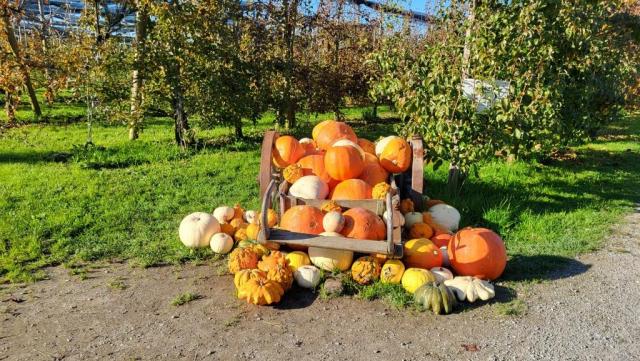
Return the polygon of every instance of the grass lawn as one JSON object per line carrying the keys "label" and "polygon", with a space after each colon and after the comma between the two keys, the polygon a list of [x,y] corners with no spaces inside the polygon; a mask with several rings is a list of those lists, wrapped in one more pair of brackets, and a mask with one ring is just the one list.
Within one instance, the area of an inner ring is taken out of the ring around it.
{"label": "grass lawn", "polygon": [[[210,211],[218,205],[239,203],[255,210],[259,206],[257,179],[261,133],[271,125],[268,118],[246,128],[247,140],[233,141],[230,129],[221,128],[197,132],[202,141],[196,150],[182,151],[173,144],[171,123],[165,119],[149,119],[140,140],[127,142],[127,130],[122,126],[93,126],[93,147],[84,147],[87,132],[85,123],[48,125],[29,124],[0,133],[0,281],[15,282],[35,280],[45,276],[42,267],[55,264],[102,260],[129,260],[135,264],[146,266],[204,260],[212,256],[210,250],[191,251],[184,248],[177,237],[178,225],[183,216],[193,211]],[[640,178],[640,117],[635,114],[607,128],[595,142],[576,148],[576,158],[542,163],[521,161],[508,164],[500,161],[481,164],[479,177],[471,176],[461,197],[453,200],[444,194],[446,175],[444,167],[437,171],[427,169],[427,194],[446,200],[462,210],[463,225],[478,225],[493,228],[505,238],[510,258],[505,278],[512,281],[543,280],[550,270],[568,262],[576,254],[594,249],[606,240],[610,228],[639,200]],[[355,124],[354,128],[359,135],[373,139],[393,131],[394,124],[387,123],[373,125]],[[313,122],[305,122],[297,135],[309,134]],[[362,108],[348,111],[348,117],[354,119],[361,117]]]}

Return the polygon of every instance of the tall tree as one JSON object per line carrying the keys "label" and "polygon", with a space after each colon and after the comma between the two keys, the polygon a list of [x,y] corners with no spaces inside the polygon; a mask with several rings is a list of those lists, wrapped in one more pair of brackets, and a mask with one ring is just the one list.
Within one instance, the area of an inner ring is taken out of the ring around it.
{"label": "tall tree", "polygon": [[143,86],[146,73],[146,65],[147,59],[146,52],[147,33],[150,21],[148,5],[143,1],[137,0],[136,24],[135,28],[136,32],[134,46],[134,58],[132,74],[131,97],[131,107],[129,123],[129,139],[133,140],[137,139],[143,122],[144,112],[142,108],[143,94]]}
{"label": "tall tree", "polygon": [[40,118],[42,115],[41,109],[39,104],[31,78],[30,70],[23,56],[20,45],[16,38],[14,30],[14,22],[13,20],[19,12],[20,9],[17,9],[9,5],[8,1],[4,0],[0,3],[0,18],[1,16],[3,34],[8,44],[18,68],[20,74],[27,91],[31,104],[32,109],[36,118]]}

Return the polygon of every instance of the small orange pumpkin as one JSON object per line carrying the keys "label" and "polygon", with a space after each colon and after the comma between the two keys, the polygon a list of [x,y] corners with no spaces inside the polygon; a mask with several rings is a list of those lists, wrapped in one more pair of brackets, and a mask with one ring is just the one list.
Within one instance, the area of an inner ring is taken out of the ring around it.
{"label": "small orange pumpkin", "polygon": [[391,173],[401,173],[405,171],[410,167],[412,158],[412,150],[408,143],[403,139],[399,137],[395,137],[387,142],[379,157],[381,165],[388,171]]}
{"label": "small orange pumpkin", "polygon": [[345,123],[336,121],[326,121],[317,125],[314,129],[312,133],[313,138],[316,142],[318,149],[327,150],[337,141],[343,139],[347,139],[355,143],[357,142],[357,136],[351,127]]}
{"label": "small orange pumpkin", "polygon": [[356,207],[350,209],[343,213],[345,220],[345,224],[341,232],[342,235],[349,238],[371,240],[384,240],[386,237],[386,228],[384,222],[373,212],[364,208]]}
{"label": "small orange pumpkin", "polygon": [[296,162],[305,155],[305,150],[296,139],[291,136],[280,136],[275,140],[273,151],[273,162],[275,166],[282,169]]}
{"label": "small orange pumpkin", "polygon": [[418,238],[420,239],[411,239],[404,244],[404,262],[410,267],[429,269],[442,266],[443,256],[440,249],[428,239]]}
{"label": "small orange pumpkin", "polygon": [[365,164],[362,172],[358,178],[363,180],[373,187],[377,184],[383,182],[388,182],[389,178],[389,174],[380,164],[377,158],[373,155],[369,153],[365,153]]}
{"label": "small orange pumpkin", "polygon": [[362,138],[358,138],[357,140],[357,144],[367,153],[371,154],[375,156],[375,144],[372,142],[366,139]]}
{"label": "small orange pumpkin", "polygon": [[331,178],[338,180],[345,180],[358,177],[362,172],[364,168],[364,157],[359,148],[347,145],[345,146],[333,146],[328,149],[324,157],[324,167]]}
{"label": "small orange pumpkin", "polygon": [[337,184],[330,194],[329,198],[333,200],[352,200],[371,199],[372,195],[372,187],[368,184],[362,180],[358,179],[349,179],[341,182]]}
{"label": "small orange pumpkin", "polygon": [[406,214],[412,212],[414,212],[414,204],[412,200],[408,198],[401,200],[399,207],[399,209],[402,214]]}
{"label": "small orange pumpkin", "polygon": [[420,238],[424,238],[428,239],[432,237],[433,235],[433,230],[428,224],[422,223],[417,223],[412,225],[409,232],[409,236],[413,239]]}
{"label": "small orange pumpkin", "polygon": [[452,235],[447,233],[440,233],[442,234],[437,234],[433,235],[430,239],[436,246],[440,248],[443,247],[447,247],[449,242],[452,237]]}
{"label": "small orange pumpkin", "polygon": [[303,176],[314,175],[319,177],[332,188],[339,181],[334,180],[325,169],[324,158],[324,154],[315,154],[313,155],[308,155],[300,159],[297,164],[301,166],[303,172]]}

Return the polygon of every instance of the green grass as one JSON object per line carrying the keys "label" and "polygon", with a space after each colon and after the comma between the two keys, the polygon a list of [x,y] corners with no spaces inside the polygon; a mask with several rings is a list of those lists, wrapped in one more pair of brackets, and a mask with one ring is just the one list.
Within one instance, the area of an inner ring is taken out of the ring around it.
{"label": "green grass", "polygon": [[176,306],[181,306],[185,304],[199,299],[203,297],[202,296],[196,293],[188,292],[183,293],[177,296],[171,301],[171,305]]}
{"label": "green grass", "polygon": [[[245,140],[234,141],[231,129],[221,127],[209,130],[196,130],[200,141],[197,147],[184,151],[174,146],[171,121],[161,118],[149,119],[139,141],[128,142],[125,126],[99,125],[93,127],[93,146],[85,147],[87,129],[84,123],[56,124],[28,124],[0,133],[0,282],[32,281],[46,277],[42,267],[64,263],[127,259],[140,266],[201,262],[212,257],[211,250],[188,251],[178,240],[177,227],[183,216],[194,211],[211,211],[219,205],[240,203],[251,210],[259,207],[257,182],[261,134],[272,125],[272,117],[267,116],[255,125],[247,124]],[[636,114],[608,127],[595,142],[576,148],[577,159],[564,161],[507,163],[496,161],[480,165],[479,177],[471,176],[461,197],[452,199],[445,192],[446,170],[426,169],[426,193],[452,203],[461,210],[464,225],[487,226],[499,232],[506,241],[510,258],[505,278],[515,282],[544,279],[549,271],[571,263],[576,254],[594,249],[607,240],[610,228],[640,199],[640,118]],[[389,121],[375,124],[353,123],[357,134],[372,139],[392,132],[395,125]],[[296,136],[308,135],[313,124],[303,122]],[[345,112],[349,119],[358,119],[364,109],[350,109]],[[322,114],[317,120],[329,118],[332,114]]]}

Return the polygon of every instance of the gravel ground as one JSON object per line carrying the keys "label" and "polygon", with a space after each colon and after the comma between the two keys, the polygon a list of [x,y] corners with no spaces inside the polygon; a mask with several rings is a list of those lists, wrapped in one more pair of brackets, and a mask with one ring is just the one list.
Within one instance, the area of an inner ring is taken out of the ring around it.
{"label": "gravel ground", "polygon": [[[218,264],[140,269],[123,264],[113,264],[91,270],[84,281],[60,267],[49,269],[50,279],[26,286],[4,285],[0,290],[0,360],[180,359],[201,360],[476,360],[640,360],[640,344],[636,341],[640,333],[640,266],[640,213],[629,215],[602,250],[580,257],[542,283],[518,285],[516,300],[505,288],[498,287],[498,300],[446,316],[391,309],[382,302],[344,298],[322,301],[312,293],[294,290],[287,294],[286,301],[277,307],[255,307],[234,300],[231,276],[216,276]],[[186,291],[197,292],[202,298],[178,307],[169,304],[175,296]]]}

